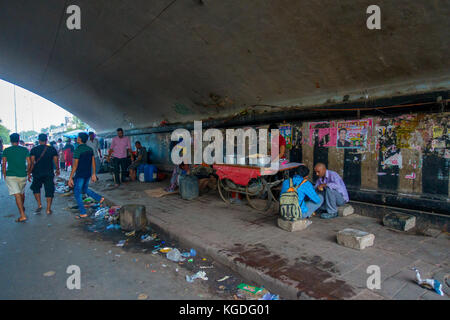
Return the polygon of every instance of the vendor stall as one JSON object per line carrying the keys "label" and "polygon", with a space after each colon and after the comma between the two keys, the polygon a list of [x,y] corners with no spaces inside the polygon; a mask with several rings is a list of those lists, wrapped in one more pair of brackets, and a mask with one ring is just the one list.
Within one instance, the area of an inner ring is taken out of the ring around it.
{"label": "vendor stall", "polygon": [[[287,163],[279,166],[279,170],[273,170],[270,168],[246,165],[224,164],[215,164],[213,167],[218,177],[218,190],[221,197],[226,203],[230,203],[231,193],[233,192],[245,194],[250,206],[259,211],[268,211],[273,201],[277,201],[272,191],[286,179],[289,177],[289,170],[299,167],[302,163]],[[283,174],[279,175],[280,171]]]}

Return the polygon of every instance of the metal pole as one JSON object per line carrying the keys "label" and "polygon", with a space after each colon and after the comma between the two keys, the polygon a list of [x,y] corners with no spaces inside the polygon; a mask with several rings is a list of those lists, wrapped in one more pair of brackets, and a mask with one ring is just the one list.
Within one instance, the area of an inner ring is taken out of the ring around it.
{"label": "metal pole", "polygon": [[16,104],[16,92],[15,85],[13,85],[14,87],[14,106],[15,122],[15,131],[17,134],[17,119]]}

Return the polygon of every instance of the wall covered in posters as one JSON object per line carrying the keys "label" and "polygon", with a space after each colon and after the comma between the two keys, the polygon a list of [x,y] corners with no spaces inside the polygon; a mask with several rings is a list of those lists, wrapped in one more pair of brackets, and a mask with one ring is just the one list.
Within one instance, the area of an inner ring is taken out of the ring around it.
{"label": "wall covered in posters", "polygon": [[309,124],[309,142],[311,146],[315,145],[321,147],[335,147],[336,145],[337,130],[336,129],[335,122],[317,122]]}
{"label": "wall covered in posters", "polygon": [[[449,197],[450,138],[448,129],[450,117],[450,113],[441,113],[427,114],[423,113],[352,120],[333,120],[326,122],[308,122],[303,127],[303,135],[309,138],[307,142],[310,147],[306,152],[314,154],[309,156],[304,151],[303,158],[308,158],[311,163],[323,162],[328,163],[341,173],[345,182],[355,189],[361,188],[361,181],[365,189],[404,193],[411,193]],[[341,156],[339,150],[345,151]]]}
{"label": "wall covered in posters", "polygon": [[366,148],[369,140],[372,127],[372,119],[364,119],[362,120],[355,120],[340,122],[337,123],[337,137],[336,146],[339,148],[354,148],[359,149]]}

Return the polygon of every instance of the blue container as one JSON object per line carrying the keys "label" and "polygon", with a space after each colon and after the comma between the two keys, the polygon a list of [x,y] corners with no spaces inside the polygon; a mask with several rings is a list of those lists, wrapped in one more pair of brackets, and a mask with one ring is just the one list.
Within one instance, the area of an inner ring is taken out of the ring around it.
{"label": "blue container", "polygon": [[145,164],[140,165],[137,169],[137,176],[139,177],[140,174],[145,172]]}
{"label": "blue container", "polygon": [[179,177],[179,185],[181,197],[186,200],[192,200],[198,197],[199,195],[199,191],[198,178],[194,176],[187,175],[183,175]]}
{"label": "blue container", "polygon": [[144,176],[145,182],[153,182],[157,181],[157,170],[156,166],[152,165],[145,165],[144,172]]}

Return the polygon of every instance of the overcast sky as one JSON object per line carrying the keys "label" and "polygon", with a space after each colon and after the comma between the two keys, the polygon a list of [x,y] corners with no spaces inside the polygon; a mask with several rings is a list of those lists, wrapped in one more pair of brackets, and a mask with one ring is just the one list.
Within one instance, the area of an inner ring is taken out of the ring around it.
{"label": "overcast sky", "polygon": [[[18,127],[18,132],[32,130],[39,132],[42,129],[50,126],[51,125],[59,125],[64,122],[66,116],[71,116],[71,114],[55,104],[31,92],[20,87],[16,86],[17,125]],[[0,119],[2,120],[2,124],[13,132],[15,131],[14,112],[14,86],[11,84],[0,79]]]}

